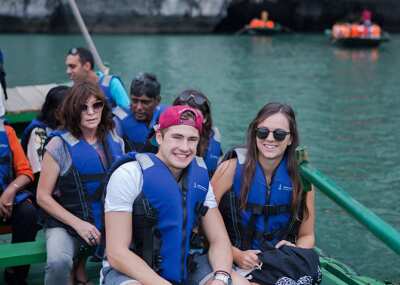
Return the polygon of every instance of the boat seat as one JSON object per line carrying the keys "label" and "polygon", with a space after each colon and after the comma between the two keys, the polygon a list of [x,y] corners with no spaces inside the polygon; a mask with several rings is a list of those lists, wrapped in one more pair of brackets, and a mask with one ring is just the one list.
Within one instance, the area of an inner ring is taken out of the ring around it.
{"label": "boat seat", "polygon": [[42,236],[38,236],[37,240],[32,242],[15,243],[15,244],[8,243],[4,243],[0,244],[0,267],[18,266],[28,264],[42,263],[46,261],[46,252],[45,241]]}

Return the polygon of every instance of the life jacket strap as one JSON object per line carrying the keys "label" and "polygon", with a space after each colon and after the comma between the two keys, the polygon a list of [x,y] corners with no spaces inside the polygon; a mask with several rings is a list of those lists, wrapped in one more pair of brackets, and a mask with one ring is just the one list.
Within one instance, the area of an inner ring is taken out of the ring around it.
{"label": "life jacket strap", "polygon": [[137,254],[143,258],[149,266],[158,273],[160,273],[162,269],[161,267],[162,259],[160,250],[162,241],[160,231],[156,228],[157,222],[157,214],[156,209],[152,208],[148,200],[144,198],[142,192],[133,205],[134,225],[135,238],[133,240],[132,248]]}
{"label": "life jacket strap", "polygon": [[291,208],[290,205],[285,204],[281,205],[260,205],[251,203],[247,203],[246,210],[250,211],[253,215],[258,215],[273,216],[282,214],[289,213],[291,212]]}
{"label": "life jacket strap", "polygon": [[9,164],[11,160],[10,156],[6,155],[8,156],[0,157],[0,164]]}

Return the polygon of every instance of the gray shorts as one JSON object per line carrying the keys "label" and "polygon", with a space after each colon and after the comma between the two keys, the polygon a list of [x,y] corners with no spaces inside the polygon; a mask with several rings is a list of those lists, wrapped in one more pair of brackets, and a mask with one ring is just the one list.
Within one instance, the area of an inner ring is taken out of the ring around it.
{"label": "gray shorts", "polygon": [[[212,276],[213,272],[211,267],[208,261],[208,256],[206,255],[194,256],[194,261],[197,265],[196,270],[192,273],[190,273],[188,278],[187,285],[201,285],[206,283]],[[136,283],[141,284],[135,280],[116,270],[109,266],[108,266],[101,269],[100,276],[100,285],[121,285],[132,284]]]}

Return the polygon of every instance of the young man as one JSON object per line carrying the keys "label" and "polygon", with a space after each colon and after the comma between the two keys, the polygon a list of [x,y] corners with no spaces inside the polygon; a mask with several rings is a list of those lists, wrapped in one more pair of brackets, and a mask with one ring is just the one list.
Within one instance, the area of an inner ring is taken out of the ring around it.
{"label": "young man", "polygon": [[100,72],[96,73],[94,70],[94,61],[92,53],[85,48],[79,47],[70,49],[67,55],[65,63],[67,68],[66,72],[70,79],[74,82],[81,80],[91,80],[98,83],[112,107],[117,106],[128,108],[130,104],[128,96],[119,78],[113,75],[105,75]]}
{"label": "young man", "polygon": [[[130,153],[129,158],[122,161],[109,178],[105,203],[106,246],[107,258],[104,262],[101,274],[102,284],[158,284],[199,284],[218,285],[231,284],[232,254],[228,237],[209,181],[207,169],[203,160],[195,156],[202,127],[203,118],[200,112],[187,106],[174,106],[166,109],[161,115],[156,130],[156,137],[159,147],[157,154],[145,153]],[[208,253],[209,265],[206,258],[193,258],[189,255],[190,235],[200,219],[210,245]]]}
{"label": "young man", "polygon": [[117,133],[125,140],[126,151],[147,152],[156,152],[151,149],[151,144],[146,144],[149,134],[157,122],[160,115],[166,106],[160,105],[161,98],[160,95],[160,85],[155,75],[148,73],[141,73],[132,80],[130,91],[131,99],[132,103],[131,104],[130,109],[117,107],[113,111],[115,118]]}

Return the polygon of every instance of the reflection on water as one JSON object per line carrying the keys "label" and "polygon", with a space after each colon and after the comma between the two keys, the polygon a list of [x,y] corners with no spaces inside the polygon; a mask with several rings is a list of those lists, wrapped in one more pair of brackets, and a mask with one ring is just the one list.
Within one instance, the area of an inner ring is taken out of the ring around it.
{"label": "reflection on water", "polygon": [[[276,37],[198,36],[154,36],[96,36],[95,40],[100,53],[114,72],[121,76],[128,88],[132,78],[140,71],[155,72],[162,84],[163,102],[170,103],[175,95],[189,87],[201,89],[211,99],[214,120],[221,130],[225,150],[229,147],[243,142],[245,129],[260,107],[268,101],[281,101],[291,104],[297,112],[302,145],[308,147],[311,163],[332,178],[358,200],[400,230],[400,198],[398,192],[400,185],[400,130],[400,100],[398,82],[400,63],[400,36],[393,36],[391,42],[377,50],[341,50],[331,46],[325,37],[313,35],[283,35]],[[321,194],[317,193],[317,244],[326,252],[354,267],[358,272],[378,278],[400,281],[400,258],[389,250],[344,212]],[[0,39],[1,47],[5,54],[9,85],[15,85],[65,81],[66,77],[63,63],[66,51],[73,46],[84,45],[82,38],[77,36],[19,35],[2,35]]]}
{"label": "reflection on water", "polygon": [[337,59],[342,60],[350,60],[354,62],[360,61],[364,61],[375,62],[379,59],[379,50],[378,48],[366,49],[350,49],[338,48],[334,48],[333,51]]}

